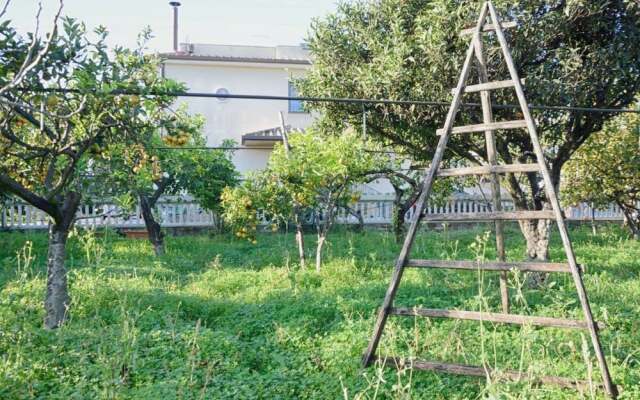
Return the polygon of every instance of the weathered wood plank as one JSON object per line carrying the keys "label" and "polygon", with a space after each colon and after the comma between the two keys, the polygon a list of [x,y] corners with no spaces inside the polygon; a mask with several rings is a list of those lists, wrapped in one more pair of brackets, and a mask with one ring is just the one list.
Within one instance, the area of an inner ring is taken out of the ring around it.
{"label": "weathered wood plank", "polygon": [[[515,87],[513,80],[502,80],[500,81],[496,81],[469,85],[464,88],[464,93],[472,93],[484,91],[501,89],[506,88]],[[524,84],[524,79],[520,81]],[[450,91],[454,92],[455,88]]]}
{"label": "weathered wood plank", "polygon": [[428,222],[437,222],[441,221],[446,222],[463,222],[484,221],[507,220],[525,220],[548,219],[555,219],[554,211],[546,210],[541,211],[520,211],[498,212],[467,213],[455,214],[428,214],[423,217],[423,221]]}
{"label": "weathered wood plank", "polygon": [[[403,274],[406,261],[411,251],[417,231],[420,225],[420,220],[427,200],[431,192],[437,169],[443,159],[449,135],[441,135],[432,160],[432,165],[423,178],[421,185],[421,193],[415,204],[416,211],[414,214],[397,261],[392,277],[376,321],[373,334],[362,360],[364,367],[369,366],[375,355],[388,315],[387,311],[391,306]],[[456,91],[453,97],[444,125],[445,132],[452,127],[462,99],[462,90],[468,76],[474,52],[474,45],[470,42],[458,82]],[[484,3],[481,9],[476,28],[480,29],[487,17],[488,3]]]}
{"label": "weathered wood plank", "polygon": [[437,174],[438,177],[450,177],[474,175],[502,174],[505,173],[516,173],[539,172],[541,167],[537,164],[510,164],[506,165],[492,165],[457,168],[439,170]]}
{"label": "weathered wood plank", "polygon": [[[606,359],[600,341],[597,327],[594,321],[591,309],[582,278],[580,274],[571,243],[551,176],[545,162],[544,152],[540,143],[535,123],[530,113],[529,108],[519,76],[502,29],[503,25],[498,23],[495,27],[496,35],[504,56],[511,79],[515,82],[515,90],[524,118],[527,122],[533,148],[539,163],[543,166],[542,173],[546,193],[556,216],[558,228],[572,273],[585,318],[589,325],[591,340],[602,374],[603,381],[607,393],[610,398],[617,398],[618,392],[611,378]],[[492,3],[487,1],[491,19],[494,23],[499,21],[498,15]]]}
{"label": "weathered wood plank", "polygon": [[535,262],[485,262],[479,263],[475,261],[459,260],[437,260],[415,259],[409,259],[406,267],[423,268],[455,269],[470,270],[477,270],[479,269],[493,271],[508,271],[515,269],[524,272],[557,272],[570,273],[571,270],[567,263]]}
{"label": "weathered wood plank", "polygon": [[[517,23],[514,21],[511,21],[507,22],[502,22],[500,26],[504,29],[508,29],[512,28],[517,27]],[[496,29],[494,24],[488,23],[490,24],[484,24],[482,31],[486,32],[495,31]],[[476,30],[476,28],[468,28],[461,31],[460,35],[464,36],[473,34]]]}
{"label": "weathered wood plank", "polygon": [[[485,377],[488,373],[497,378],[501,378],[514,381],[529,381],[535,384],[555,385],[560,387],[574,389],[588,389],[591,384],[587,381],[555,376],[535,376],[531,377],[526,374],[519,371],[511,370],[502,370],[496,371],[488,366],[480,367],[461,364],[449,363],[411,359],[405,359],[397,357],[385,357],[379,356],[375,358],[384,364],[385,367],[402,368],[410,367],[414,369],[471,376]],[[597,383],[592,383],[595,388],[602,389],[602,385]]]}
{"label": "weathered wood plank", "polygon": [[[529,325],[551,327],[574,329],[588,329],[588,323],[585,321],[548,317],[531,316],[512,314],[482,312],[455,310],[416,308],[394,308],[389,309],[389,313],[393,315],[404,316],[442,318],[447,318],[469,320],[522,325]],[[598,323],[599,328],[604,327]]]}
{"label": "weathered wood plank", "polygon": [[[476,35],[473,39],[477,61],[478,75],[480,84],[491,85],[500,85],[500,83],[489,83],[488,72],[482,41],[480,35]],[[500,181],[496,172],[491,175],[492,199],[492,211],[501,212],[502,208]],[[505,261],[505,248],[503,222],[499,220],[495,220],[495,227],[496,250],[499,261]],[[488,164],[495,167],[497,164],[497,155],[495,135],[493,131],[485,131],[485,141],[487,149],[487,158]],[[487,89],[480,92],[483,115],[483,123],[492,123],[494,120],[491,102],[491,94]],[[506,272],[502,272],[500,278],[500,286],[502,309],[503,313],[510,313],[508,282],[508,277]],[[514,86],[516,85],[512,81],[507,84]]]}
{"label": "weathered wood plank", "polygon": [[[514,121],[504,121],[488,123],[470,125],[454,127],[450,130],[452,134],[469,133],[490,131],[497,130],[516,129],[527,128],[527,120],[516,120]],[[439,129],[436,131],[437,135],[441,135],[446,131],[443,129]]]}

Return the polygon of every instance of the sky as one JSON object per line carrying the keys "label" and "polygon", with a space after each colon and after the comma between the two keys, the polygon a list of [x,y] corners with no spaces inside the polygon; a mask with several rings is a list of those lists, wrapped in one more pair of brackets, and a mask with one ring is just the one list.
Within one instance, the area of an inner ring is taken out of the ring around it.
{"label": "sky", "polygon": [[[308,31],[312,18],[323,17],[337,8],[336,0],[181,0],[179,38],[180,42],[247,45],[269,46],[278,45],[294,45],[302,43]],[[64,0],[63,14],[84,21],[90,30],[99,25],[105,25],[110,32],[109,44],[135,47],[137,34],[146,26],[151,27],[155,37],[149,44],[149,51],[169,52],[172,47],[172,11],[168,0]],[[12,0],[4,19],[11,19],[15,28],[21,33],[33,31],[35,24],[35,15],[38,7],[39,0]],[[43,6],[42,19],[43,28],[50,30],[52,17],[58,5],[59,0],[40,0]]]}

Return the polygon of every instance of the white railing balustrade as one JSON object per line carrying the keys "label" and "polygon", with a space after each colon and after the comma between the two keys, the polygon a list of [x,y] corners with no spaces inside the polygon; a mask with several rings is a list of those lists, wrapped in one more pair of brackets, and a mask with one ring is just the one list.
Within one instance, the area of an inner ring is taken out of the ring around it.
{"label": "white railing balustrade", "polygon": [[[215,225],[215,218],[211,212],[200,207],[195,201],[186,199],[173,199],[169,198],[160,200],[157,205],[157,219],[163,227],[203,227]],[[114,204],[99,204],[81,204],[77,217],[76,226],[85,227],[139,228],[145,228],[143,217],[139,207],[130,212],[124,212]],[[20,202],[14,202],[5,205],[2,209],[0,215],[0,227],[7,229],[44,229],[48,228],[49,218],[45,213],[27,204]]]}
{"label": "white railing balustrade", "polygon": [[[364,196],[351,207],[355,212],[360,214],[365,224],[388,224],[392,221],[393,209],[393,195],[383,194],[377,195]],[[485,212],[491,211],[491,204],[483,198],[470,196],[450,199],[443,205],[428,204],[426,208],[426,214],[455,214]],[[617,205],[613,204],[603,210],[595,209],[593,218],[598,221],[623,221],[623,213]],[[591,207],[587,204],[581,204],[576,207],[566,207],[564,210],[566,218],[572,220],[592,220]],[[358,224],[358,218],[346,210],[339,210],[337,218],[338,223]],[[503,211],[514,211],[515,207],[512,201],[502,199],[502,207]],[[405,215],[405,222],[409,222],[416,210],[412,207]]]}
{"label": "white railing balustrade", "polygon": [[565,211],[566,218],[573,220],[591,220],[592,218],[596,220],[623,220],[624,217],[621,209],[618,205],[613,203],[604,209],[597,209],[593,210],[591,206],[585,202],[579,205],[572,207],[568,207]]}
{"label": "white railing balustrade", "polygon": [[[157,206],[158,220],[163,227],[206,227],[213,226],[216,220],[214,215],[201,207],[193,200],[186,198],[167,198],[160,199]],[[125,215],[115,204],[103,203],[82,205],[79,210],[76,225],[82,227],[144,228],[144,222],[139,207]],[[4,205],[0,211],[0,227],[7,229],[25,230],[32,229],[47,229],[49,220],[45,213],[25,203],[16,201]],[[393,201],[393,194],[365,194],[352,206],[353,210],[361,216],[365,225],[388,224],[392,221]],[[442,205],[428,205],[426,212],[430,214],[459,214],[491,211],[491,205],[483,198],[463,196],[451,199]],[[567,218],[571,220],[591,220],[593,211],[588,204],[582,204],[576,207],[568,207],[564,210]],[[614,204],[606,209],[594,211],[594,219],[600,221],[621,221],[623,217],[622,211]],[[344,224],[358,224],[358,218],[345,210],[340,210],[337,214],[337,222]],[[505,211],[514,210],[512,200],[503,200],[502,205]],[[410,209],[405,216],[405,221],[409,221],[416,210]]]}

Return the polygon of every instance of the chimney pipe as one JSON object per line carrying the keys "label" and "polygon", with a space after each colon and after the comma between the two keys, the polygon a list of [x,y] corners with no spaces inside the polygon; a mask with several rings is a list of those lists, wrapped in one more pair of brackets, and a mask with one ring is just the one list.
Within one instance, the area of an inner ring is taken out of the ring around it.
{"label": "chimney pipe", "polygon": [[173,7],[173,49],[175,53],[179,53],[178,32],[178,7],[180,7],[181,3],[177,1],[172,1],[168,4]]}

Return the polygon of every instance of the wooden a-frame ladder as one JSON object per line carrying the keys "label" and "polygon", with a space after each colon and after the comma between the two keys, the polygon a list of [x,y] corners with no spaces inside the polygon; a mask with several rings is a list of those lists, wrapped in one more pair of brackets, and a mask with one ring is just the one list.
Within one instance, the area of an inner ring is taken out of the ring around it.
{"label": "wooden a-frame ladder", "polygon": [[[461,319],[514,324],[545,326],[588,330],[602,375],[602,386],[610,398],[617,398],[617,389],[611,379],[598,334],[598,324],[594,322],[586,291],[568,234],[563,215],[544,157],[534,122],[531,116],[522,86],[502,29],[515,27],[514,23],[501,23],[492,2],[488,1],[483,4],[475,28],[462,31],[462,35],[472,35],[457,87],[453,91],[453,98],[443,129],[438,130],[439,142],[430,167],[422,181],[422,191],[416,203],[416,208],[374,328],[374,332],[363,358],[365,368],[378,359],[388,366],[398,366],[402,361],[398,358],[377,356],[376,351],[389,315]],[[498,313],[394,307],[393,302],[405,268],[436,268],[501,271],[500,281],[503,313]],[[419,260],[409,258],[413,243],[421,221],[495,221],[498,262]],[[557,272],[570,273],[573,278],[584,316],[584,320],[575,320],[510,314],[505,273],[512,269],[528,272]],[[523,262],[505,262],[502,220],[550,219],[556,221],[567,258],[567,263]],[[491,212],[450,215],[422,214],[436,177],[461,176],[466,175],[491,175],[494,208]],[[498,175],[504,173],[526,173],[537,172],[542,174],[546,195],[553,210],[504,212],[501,208],[500,189]],[[450,134],[484,133],[486,142],[488,165],[477,167],[439,170]],[[527,129],[537,158],[537,164],[497,165],[494,130]],[[481,35],[484,31],[495,33],[510,74],[510,80],[488,82],[486,63]],[[522,120],[500,122],[493,121],[490,90],[515,88],[523,118]],[[483,112],[483,124],[454,127],[454,120],[461,103],[463,93],[480,92]],[[472,366],[429,361],[407,360],[406,364],[418,369],[477,376],[483,376],[492,370],[487,366]],[[555,384],[566,387],[584,386],[588,382],[553,376],[535,378],[538,383]],[[475,55],[480,83],[466,86],[466,82]],[[501,371],[503,377],[516,380],[523,378],[519,371]]]}

